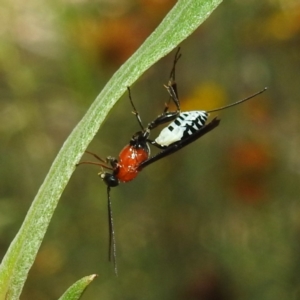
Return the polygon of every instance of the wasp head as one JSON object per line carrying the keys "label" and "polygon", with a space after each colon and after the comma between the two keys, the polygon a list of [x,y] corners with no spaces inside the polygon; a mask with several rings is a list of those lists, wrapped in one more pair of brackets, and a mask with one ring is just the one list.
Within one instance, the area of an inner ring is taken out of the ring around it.
{"label": "wasp head", "polygon": [[116,174],[112,174],[107,172],[102,172],[98,174],[100,177],[108,187],[115,187],[119,185],[119,181],[115,175]]}

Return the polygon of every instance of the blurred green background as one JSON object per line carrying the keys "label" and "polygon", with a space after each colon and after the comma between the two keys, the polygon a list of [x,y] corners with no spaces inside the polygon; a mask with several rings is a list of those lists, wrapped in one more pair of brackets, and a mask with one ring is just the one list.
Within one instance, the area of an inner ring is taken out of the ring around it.
{"label": "blurred green background", "polygon": [[[20,299],[56,299],[74,282],[87,274],[100,274],[86,292],[82,299],[196,299],[207,300],[240,299],[300,299],[300,139],[299,135],[300,55],[300,4],[298,0],[240,1],[228,0],[223,2],[211,16],[194,34],[181,44],[182,56],[177,68],[177,83],[183,110],[212,109],[246,97],[268,86],[268,92],[246,103],[218,114],[222,121],[218,128],[185,149],[148,167],[133,181],[111,191],[117,243],[118,279],[114,276],[112,264],[107,262],[108,242],[106,187],[97,176],[98,167],[82,166],[76,170],[62,197]],[[166,0],[64,0],[38,1],[2,0],[0,18],[0,150],[1,156],[0,180],[0,250],[2,258],[22,223],[30,204],[64,141],[105,84],[122,63],[136,50],[160,22],[176,1]],[[162,84],[167,83],[174,55],[174,51],[146,72],[132,88],[132,96],[145,124],[160,114],[168,96]],[[139,127],[131,112],[128,96],[124,96],[111,112],[104,125],[88,149],[102,156],[116,156]]]}

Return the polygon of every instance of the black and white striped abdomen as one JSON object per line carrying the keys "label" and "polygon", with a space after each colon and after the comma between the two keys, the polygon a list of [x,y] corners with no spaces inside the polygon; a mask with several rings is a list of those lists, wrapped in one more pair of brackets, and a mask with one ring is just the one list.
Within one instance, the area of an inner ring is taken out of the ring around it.
{"label": "black and white striped abdomen", "polygon": [[205,111],[189,111],[180,113],[178,117],[171,123],[161,131],[159,135],[155,140],[156,143],[164,147],[166,147],[176,142],[184,139],[189,136],[190,136],[204,126],[206,122],[209,114]]}

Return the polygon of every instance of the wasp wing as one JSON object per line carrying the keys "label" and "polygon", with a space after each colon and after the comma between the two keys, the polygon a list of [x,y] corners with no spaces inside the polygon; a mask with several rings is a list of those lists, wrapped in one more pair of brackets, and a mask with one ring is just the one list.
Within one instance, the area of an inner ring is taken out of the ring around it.
{"label": "wasp wing", "polygon": [[218,126],[220,122],[220,120],[216,118],[214,118],[211,122],[201,128],[197,131],[191,135],[182,140],[179,141],[172,144],[165,149],[160,152],[156,155],[146,160],[139,165],[138,170],[141,170],[147,166],[171,154],[176,152],[186,146],[195,141]]}

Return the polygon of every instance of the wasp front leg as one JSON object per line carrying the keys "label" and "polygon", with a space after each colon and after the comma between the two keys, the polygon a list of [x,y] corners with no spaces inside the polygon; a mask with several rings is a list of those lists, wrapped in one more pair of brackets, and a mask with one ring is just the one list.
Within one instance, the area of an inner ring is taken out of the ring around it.
{"label": "wasp front leg", "polygon": [[114,157],[108,156],[106,159],[106,163],[111,165],[114,170],[116,168],[118,164],[118,160]]}

